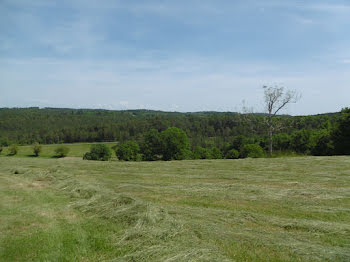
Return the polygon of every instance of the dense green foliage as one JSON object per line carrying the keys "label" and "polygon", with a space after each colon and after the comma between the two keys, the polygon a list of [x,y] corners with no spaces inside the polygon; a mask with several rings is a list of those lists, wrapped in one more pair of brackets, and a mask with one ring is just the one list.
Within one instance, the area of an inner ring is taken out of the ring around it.
{"label": "dense green foliage", "polygon": [[237,150],[233,149],[232,149],[228,151],[225,156],[226,159],[238,159],[239,157],[239,152]]}
{"label": "dense green foliage", "polygon": [[249,157],[253,158],[257,158],[262,157],[264,156],[264,152],[262,148],[259,145],[255,144],[245,144],[241,149],[240,156],[243,158]]}
{"label": "dense green foliage", "polygon": [[189,144],[188,139],[186,133],[182,130],[178,128],[174,127],[170,127],[161,133],[162,149],[161,151],[163,160],[177,160],[186,159],[186,155],[189,149]]}
{"label": "dense green foliage", "polygon": [[69,148],[69,147],[61,145],[62,146],[58,146],[55,150],[56,156],[59,157],[63,157],[67,156],[68,153],[70,149]]}
{"label": "dense green foliage", "polygon": [[[117,141],[121,143],[128,141],[134,141],[139,145],[143,160],[198,159],[223,158],[231,150],[241,151],[242,147],[247,144],[258,144],[264,151],[268,151],[268,140],[266,127],[263,114],[220,113],[214,112],[184,113],[178,113],[142,110],[116,111],[101,110],[38,108],[13,109],[3,108],[0,111],[0,145],[7,146],[14,143],[19,144],[30,144],[37,143],[44,144],[61,143]],[[273,135],[273,147],[276,152],[295,152],[299,154],[327,155],[340,154],[349,154],[349,109],[344,109],[342,114],[329,114],[310,116],[276,116],[274,120],[279,122],[283,128]],[[182,130],[188,139],[180,141],[174,131],[169,135],[174,141],[178,139],[174,146],[171,141],[166,141],[166,130],[170,127],[175,127]],[[177,143],[182,144],[182,150],[177,148]]]}
{"label": "dense green foliage", "polygon": [[174,127],[170,127],[165,130],[161,132],[156,131],[158,130],[153,129],[146,133],[143,139],[141,148],[141,152],[143,156],[143,160],[149,161],[161,159],[164,160],[173,160],[192,159],[192,152],[190,152],[189,144],[187,135],[184,131],[178,128]]}
{"label": "dense green foliage", "polygon": [[333,135],[334,146],[335,148],[335,153],[341,155],[350,155],[350,108],[346,108],[342,110],[342,114],[337,126],[332,135]]}
{"label": "dense green foliage", "polygon": [[18,152],[18,146],[16,144],[12,144],[9,148],[8,150],[9,154],[10,155],[12,156],[17,154]]}
{"label": "dense green foliage", "polygon": [[41,145],[37,143],[36,142],[33,146],[33,152],[34,156],[37,156],[35,157],[39,156],[40,153],[42,149]]}
{"label": "dense green foliage", "polygon": [[163,143],[159,132],[156,129],[152,129],[145,134],[143,139],[141,148],[143,156],[143,159],[147,161],[152,161],[157,160],[161,158],[162,150]]}
{"label": "dense green foliage", "polygon": [[111,150],[107,145],[103,144],[93,144],[92,146],[91,144],[90,152],[87,152],[83,157],[84,160],[91,160],[108,161],[111,157],[112,155]]}
{"label": "dense green foliage", "polygon": [[129,142],[122,143],[115,146],[114,148],[116,155],[117,156],[119,160],[130,161],[134,161],[141,160],[140,152],[140,148],[137,142],[133,141],[127,141]]}

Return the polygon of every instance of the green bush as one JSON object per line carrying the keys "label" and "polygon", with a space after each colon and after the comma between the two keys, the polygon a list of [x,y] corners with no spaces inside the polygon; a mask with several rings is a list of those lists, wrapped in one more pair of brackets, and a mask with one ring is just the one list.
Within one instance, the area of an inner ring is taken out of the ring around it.
{"label": "green bush", "polygon": [[111,157],[111,150],[107,145],[103,144],[93,144],[90,149],[90,152],[87,152],[83,157],[84,160],[91,160],[108,161]]}
{"label": "green bush", "polygon": [[243,158],[251,157],[252,158],[257,158],[262,157],[264,156],[264,152],[262,148],[259,145],[255,144],[245,144],[241,149],[240,156]]}
{"label": "green bush", "polygon": [[118,145],[115,148],[115,153],[119,160],[130,161],[135,161],[140,160],[141,156],[139,153],[140,153],[140,148],[137,142],[133,141],[129,141]]}
{"label": "green bush", "polygon": [[0,147],[0,155],[3,150],[3,148],[1,144]]}
{"label": "green bush", "polygon": [[212,147],[210,150],[210,153],[211,159],[222,159],[222,153],[220,149],[216,147]]}
{"label": "green bush", "polygon": [[40,152],[41,152],[42,148],[40,144],[37,143],[33,145],[33,152],[34,156],[37,156],[35,157],[39,156]]}
{"label": "green bush", "polygon": [[70,149],[68,147],[64,146],[60,146],[56,148],[55,151],[57,157],[64,157],[68,155]]}
{"label": "green bush", "polygon": [[238,159],[239,157],[239,152],[237,150],[233,149],[232,149],[228,151],[225,156],[226,159]]}
{"label": "green bush", "polygon": [[10,145],[10,142],[6,139],[0,139],[0,147],[6,147]]}
{"label": "green bush", "polygon": [[210,154],[211,152],[206,148],[200,147],[202,146],[198,146],[194,149],[193,154],[194,159],[209,159],[211,158],[211,154]]}
{"label": "green bush", "polygon": [[18,146],[14,144],[10,146],[8,150],[9,153],[7,154],[14,156],[12,155],[16,155],[18,152]]}

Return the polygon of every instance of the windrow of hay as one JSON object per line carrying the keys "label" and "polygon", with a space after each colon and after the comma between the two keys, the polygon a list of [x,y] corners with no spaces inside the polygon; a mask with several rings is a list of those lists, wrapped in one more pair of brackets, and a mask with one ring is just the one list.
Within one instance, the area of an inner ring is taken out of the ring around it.
{"label": "windrow of hay", "polygon": [[77,180],[67,175],[63,178],[61,172],[53,184],[57,187],[70,195],[72,199],[71,206],[88,216],[94,217],[95,216],[111,221],[122,224],[125,229],[122,235],[116,237],[115,248],[119,250],[122,255],[114,261],[233,261],[224,257],[216,250],[214,250],[200,240],[195,232],[188,231],[181,222],[177,220],[167,212],[164,208],[148,202],[123,193],[119,193],[102,187],[96,184],[94,185]]}

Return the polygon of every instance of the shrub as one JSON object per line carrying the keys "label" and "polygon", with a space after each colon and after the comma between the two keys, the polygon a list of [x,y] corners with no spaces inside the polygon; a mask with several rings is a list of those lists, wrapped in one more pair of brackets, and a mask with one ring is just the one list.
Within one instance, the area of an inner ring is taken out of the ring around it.
{"label": "shrub", "polygon": [[228,159],[238,159],[239,157],[239,152],[237,150],[233,149],[229,150],[226,154],[225,158]]}
{"label": "shrub", "polygon": [[63,157],[67,156],[68,153],[70,149],[68,147],[64,146],[60,146],[56,148],[55,151],[57,157]]}
{"label": "shrub", "polygon": [[103,144],[95,144],[91,146],[90,151],[91,152],[87,152],[83,157],[84,160],[91,160],[108,161],[111,157],[111,150],[107,145]]}
{"label": "shrub", "polygon": [[194,150],[193,155],[194,159],[208,159],[212,156],[210,156],[210,151],[207,149],[200,146],[197,146]]}
{"label": "shrub", "polygon": [[210,154],[212,159],[222,159],[222,153],[220,149],[216,147],[212,147],[210,150]]}
{"label": "shrub", "polygon": [[190,149],[187,149],[183,150],[182,158],[183,156],[182,160],[192,160],[194,159],[194,155],[192,151]]}
{"label": "shrub", "polygon": [[33,145],[33,150],[34,156],[37,156],[35,157],[39,156],[40,152],[41,152],[42,148],[40,144],[37,143]]}
{"label": "shrub", "polygon": [[0,139],[0,147],[6,147],[10,145],[10,142],[6,139]]}
{"label": "shrub", "polygon": [[141,156],[139,153],[140,153],[140,148],[137,142],[133,141],[129,141],[119,145],[115,148],[115,153],[119,160],[130,161],[135,161],[140,160]]}
{"label": "shrub", "polygon": [[18,149],[17,145],[14,144],[10,146],[8,150],[10,156],[11,154],[12,156],[17,154],[18,153]]}
{"label": "shrub", "polygon": [[1,144],[0,147],[0,155],[3,150],[3,148]]}
{"label": "shrub", "polygon": [[249,157],[256,158],[262,157],[264,156],[264,152],[262,148],[259,145],[255,144],[247,144],[243,146],[241,150],[240,155],[243,158]]}

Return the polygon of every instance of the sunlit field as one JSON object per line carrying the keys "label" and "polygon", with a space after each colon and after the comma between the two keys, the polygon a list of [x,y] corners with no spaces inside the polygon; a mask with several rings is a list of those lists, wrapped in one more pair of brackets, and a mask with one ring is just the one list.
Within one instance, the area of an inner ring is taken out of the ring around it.
{"label": "sunlit field", "polygon": [[[39,157],[44,158],[54,158],[56,154],[55,149],[60,146],[64,146],[69,148],[69,151],[67,155],[69,157],[80,157],[82,158],[85,153],[89,151],[92,144],[99,144],[97,143],[75,143],[69,144],[65,143],[67,144],[57,144],[41,145],[41,151]],[[24,146],[18,146],[18,153],[11,157],[33,157],[34,153],[33,152],[33,146],[31,145],[26,145]],[[4,146],[2,154],[0,155],[5,156],[9,154],[9,147],[5,147]],[[116,142],[106,142],[102,143],[105,144],[111,148],[112,147],[118,143]]]}
{"label": "sunlit field", "polygon": [[86,161],[76,158],[53,159],[3,156],[0,160],[0,261],[7,261],[183,261],[350,261],[350,157],[309,157],[266,159],[182,161],[160,162],[124,162],[114,161],[104,162]]}

